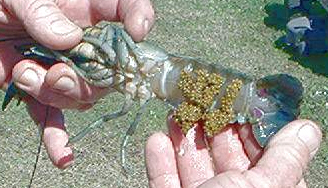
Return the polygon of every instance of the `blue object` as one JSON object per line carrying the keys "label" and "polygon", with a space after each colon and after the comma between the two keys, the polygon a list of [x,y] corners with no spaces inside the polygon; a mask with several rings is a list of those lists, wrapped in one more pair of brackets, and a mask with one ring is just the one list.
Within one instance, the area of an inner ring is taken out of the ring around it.
{"label": "blue object", "polygon": [[322,53],[326,53],[328,50],[328,20],[324,17],[311,16],[309,17],[298,17],[291,20],[287,23],[286,43],[290,46],[294,48],[302,55],[306,55]]}
{"label": "blue object", "polygon": [[[253,134],[255,138],[261,147],[265,147],[272,136],[276,134],[280,129],[290,122],[296,119],[299,114],[299,106],[302,99],[303,91],[303,87],[300,81],[294,77],[286,74],[278,74],[264,77],[257,82],[257,88],[259,96],[263,96],[264,99],[267,100],[269,105],[274,105],[271,111],[260,114],[258,111],[256,111],[260,117],[258,122],[252,125]],[[264,93],[264,95],[261,94]]]}
{"label": "blue object", "polygon": [[2,110],[4,111],[8,105],[12,100],[14,97],[18,97],[18,101],[17,105],[19,105],[22,98],[28,95],[27,93],[20,89],[16,87],[14,83],[12,82],[10,82],[6,91],[4,99],[2,103]]}

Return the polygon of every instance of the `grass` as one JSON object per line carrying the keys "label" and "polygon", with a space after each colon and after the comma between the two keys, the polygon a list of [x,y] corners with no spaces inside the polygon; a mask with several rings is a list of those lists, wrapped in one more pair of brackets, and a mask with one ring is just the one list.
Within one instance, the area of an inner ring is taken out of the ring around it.
{"label": "grass", "polygon": [[[289,54],[275,47],[275,41],[283,35],[283,31],[268,27],[264,24],[264,20],[267,16],[264,7],[270,3],[284,4],[282,1],[250,0],[232,0],[228,1],[218,0],[199,1],[195,0],[153,0],[157,18],[155,26],[147,38],[172,53],[183,54],[200,58],[210,63],[218,63],[257,77],[277,73],[288,73],[300,79],[305,87],[304,101],[301,108],[301,118],[311,119],[321,124],[324,133],[328,132],[328,80],[324,73],[317,74],[313,73],[313,67],[322,66],[315,61],[311,62],[311,67],[306,66]],[[162,102],[156,100],[151,102],[136,134],[131,140],[128,152],[131,175],[127,178],[121,174],[119,163],[119,145],[122,138],[121,136],[127,128],[128,123],[136,112],[136,108],[125,118],[120,118],[109,123],[86,139],[75,145],[76,161],[72,167],[63,171],[54,168],[49,161],[46,153],[43,148],[33,187],[66,187],[148,187],[143,156],[143,146],[148,136],[155,131],[165,130],[165,119],[168,109]],[[23,106],[16,107],[12,104],[9,110],[0,114],[0,160],[0,187],[23,187],[28,184],[34,161],[38,139],[37,130]],[[95,109],[82,113],[71,111],[65,112],[69,132],[73,134],[100,115],[106,112],[117,110],[119,105],[123,104],[123,97],[118,94],[113,94],[103,99],[96,105]],[[328,141],[326,136],[319,152],[305,175],[310,188],[328,186]]]}

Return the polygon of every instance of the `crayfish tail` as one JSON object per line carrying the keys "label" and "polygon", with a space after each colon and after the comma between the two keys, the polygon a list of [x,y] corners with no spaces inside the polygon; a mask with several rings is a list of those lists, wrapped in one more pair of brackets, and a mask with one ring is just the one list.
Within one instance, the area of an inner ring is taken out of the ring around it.
{"label": "crayfish tail", "polygon": [[264,77],[256,82],[256,90],[257,94],[263,103],[259,102],[253,109],[253,116],[256,117],[258,121],[253,125],[253,133],[257,141],[260,145],[262,147],[266,146],[270,138],[280,130],[284,126],[290,122],[296,119],[299,114],[299,108],[302,98],[303,92],[303,88],[301,82],[296,78],[286,74],[277,74]]}

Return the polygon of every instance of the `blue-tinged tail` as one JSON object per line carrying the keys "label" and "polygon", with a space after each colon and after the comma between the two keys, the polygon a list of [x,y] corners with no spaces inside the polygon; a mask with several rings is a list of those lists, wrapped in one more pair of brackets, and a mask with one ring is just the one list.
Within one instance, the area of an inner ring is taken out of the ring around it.
{"label": "blue-tinged tail", "polygon": [[299,114],[299,109],[302,98],[303,92],[303,88],[301,82],[296,78],[286,74],[279,74],[275,75],[267,76],[261,79],[256,82],[257,95],[262,102],[258,102],[258,105],[255,105],[253,112],[253,116],[257,116],[258,120],[257,123],[253,124],[253,133],[256,139],[261,146],[264,147],[272,136],[278,132],[281,128],[290,122],[296,119]]}

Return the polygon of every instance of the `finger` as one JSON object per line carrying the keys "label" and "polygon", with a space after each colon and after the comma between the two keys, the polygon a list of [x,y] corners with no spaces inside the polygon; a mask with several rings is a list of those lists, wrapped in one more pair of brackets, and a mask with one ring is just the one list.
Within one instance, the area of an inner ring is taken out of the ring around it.
{"label": "finger", "polygon": [[[255,177],[249,176],[250,175],[237,170],[231,170],[226,172],[225,172],[218,175],[210,179],[203,184],[198,187],[199,188],[250,188],[265,187],[276,188],[267,184],[265,179],[256,179]],[[299,183],[297,186],[294,185],[288,187],[304,188],[308,188],[307,187],[305,182],[303,178]],[[289,177],[285,177],[286,180]]]}
{"label": "finger", "polygon": [[12,79],[19,88],[25,91],[32,96],[42,103],[45,104],[60,108],[67,108],[71,109],[72,108],[76,109],[81,107],[80,103],[68,96],[66,96],[60,93],[53,92],[44,82],[44,78],[46,74],[46,69],[31,60],[23,60],[14,67],[13,72],[13,77]]}
{"label": "finger", "polygon": [[63,63],[58,63],[50,68],[47,73],[45,80],[47,84],[53,91],[70,97],[82,103],[93,103],[108,93],[114,89],[96,87],[89,84],[76,74],[74,70],[73,70],[67,65]]}
{"label": "finger", "polygon": [[[24,30],[23,26],[18,27],[18,26],[6,24],[1,24],[1,14],[0,15],[0,26],[1,30],[0,31],[0,35],[4,35],[0,37],[2,38],[1,39],[9,38],[13,38],[27,36],[25,29]],[[1,9],[0,12],[1,13]]]}
{"label": "finger", "polygon": [[[242,172],[238,170],[231,170],[220,174],[210,179],[203,184],[198,187],[199,188],[261,188],[265,186],[257,186],[252,185],[252,182],[248,180]],[[255,181],[261,181],[261,179],[257,180]],[[266,186],[268,188],[270,186]],[[270,187],[271,188],[273,188],[274,187]]]}
{"label": "finger", "polygon": [[119,0],[115,1],[105,0],[107,1],[101,0],[95,0],[91,2],[91,7],[101,16],[98,16],[110,20],[118,20],[124,23],[125,28],[135,41],[141,41],[149,31],[152,26],[154,22],[154,12],[153,7],[150,0]]}
{"label": "finger", "polygon": [[253,185],[261,187],[294,187],[301,179],[304,171],[308,165],[309,162],[317,151],[321,141],[322,134],[318,126],[312,122],[307,120],[299,120],[290,123],[277,133],[268,144],[261,159],[258,162],[255,167],[245,173],[248,179],[260,179],[264,180],[259,185],[257,181],[253,181]]}
{"label": "finger", "polygon": [[154,11],[152,6],[149,0],[133,0],[135,1],[127,0],[121,0],[118,9],[120,11],[121,19],[123,19],[125,28],[135,41],[141,41],[149,31],[151,28],[154,22]]}
{"label": "finger", "polygon": [[307,188],[307,185],[303,177],[300,182],[297,184],[296,188]]}
{"label": "finger", "polygon": [[[72,1],[62,0],[56,0],[56,3],[59,8],[60,6],[61,11],[71,20],[73,20],[75,24],[82,28],[88,27],[88,26],[96,24],[99,20],[97,18],[98,15],[91,9],[90,5],[95,0],[76,0]],[[111,12],[110,7],[106,7],[108,8],[107,10]],[[116,1],[111,1],[114,2]]]}
{"label": "finger", "polygon": [[180,182],[176,162],[174,151],[171,140],[163,133],[156,133],[151,136],[148,140],[146,145],[145,152],[146,164],[149,181],[149,185],[151,188],[155,188],[159,187],[164,188],[180,188]]}
{"label": "finger", "polygon": [[244,150],[243,145],[239,137],[237,129],[240,125],[236,124],[233,124],[228,126],[218,134],[213,137],[211,144],[213,160],[215,167],[217,173],[221,173],[230,170],[238,170],[243,171],[248,169],[250,165],[250,161],[247,155]]}
{"label": "finger", "polygon": [[55,49],[67,49],[76,45],[82,38],[82,30],[68,19],[61,11],[57,6],[54,1],[50,0],[14,0],[16,1],[8,0],[4,0],[3,3],[6,9],[7,9],[20,20],[23,24],[28,33],[36,40],[42,44],[50,48]]}
{"label": "finger", "polygon": [[64,118],[62,113],[59,109],[44,105],[31,98],[27,102],[28,106],[28,110],[32,118],[40,125],[44,126],[43,140],[49,157],[54,165],[59,168],[63,169],[67,167],[72,164],[74,159],[71,147],[66,147],[66,143],[68,142],[68,136],[65,130],[64,122]]}
{"label": "finger", "polygon": [[172,140],[176,154],[176,158],[182,187],[187,188],[193,188],[198,186],[204,182],[208,179],[214,176],[214,172],[212,163],[210,155],[207,149],[206,144],[204,140],[204,133],[202,129],[200,124],[196,124],[195,127],[189,130],[186,136],[183,135],[180,129],[175,121],[169,116],[168,123],[170,136]]}
{"label": "finger", "polygon": [[[0,6],[0,12],[1,12],[0,16],[0,20],[1,28],[3,27],[1,26],[9,27],[14,29],[21,28],[22,30],[22,26],[18,19],[10,13],[6,7],[4,7],[4,3],[1,3]],[[4,2],[3,0],[2,2]]]}
{"label": "finger", "polygon": [[4,84],[9,81],[10,81],[11,77],[11,73],[13,68],[15,64],[19,59],[19,57],[14,55],[7,55],[10,54],[15,54],[16,52],[14,48],[8,47],[14,44],[10,41],[11,42],[0,42],[0,47],[1,51],[0,56],[0,84],[3,89],[4,89]]}
{"label": "finger", "polygon": [[252,126],[249,124],[244,124],[246,125],[238,126],[237,130],[241,141],[243,143],[243,147],[246,154],[251,163],[251,166],[254,166],[263,154],[263,148],[260,147],[260,146],[255,139],[255,138],[252,131]]}

